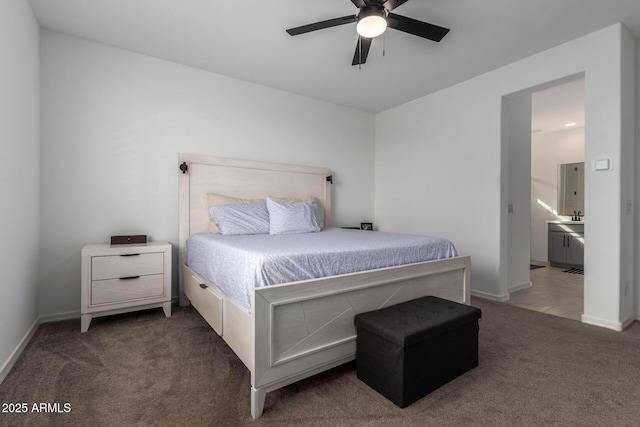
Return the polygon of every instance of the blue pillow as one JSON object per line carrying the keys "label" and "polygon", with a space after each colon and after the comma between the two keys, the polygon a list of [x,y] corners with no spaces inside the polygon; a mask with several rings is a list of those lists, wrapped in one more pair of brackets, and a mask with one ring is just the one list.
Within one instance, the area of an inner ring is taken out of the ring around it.
{"label": "blue pillow", "polygon": [[221,235],[269,234],[270,230],[269,214],[266,203],[244,203],[242,204],[235,204],[212,206],[210,209],[210,216],[217,226]]}
{"label": "blue pillow", "polygon": [[267,198],[266,203],[269,215],[270,230],[269,233],[273,235],[278,234],[291,234],[317,232],[321,231],[322,227],[317,206],[314,201],[300,202],[301,203],[281,202]]}

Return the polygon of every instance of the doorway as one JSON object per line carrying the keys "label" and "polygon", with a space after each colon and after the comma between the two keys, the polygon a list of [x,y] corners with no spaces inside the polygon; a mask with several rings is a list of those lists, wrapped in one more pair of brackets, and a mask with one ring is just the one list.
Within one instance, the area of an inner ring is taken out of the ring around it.
{"label": "doorway", "polygon": [[[569,212],[561,210],[564,203],[559,200],[558,169],[561,164],[584,164],[585,144],[584,124],[585,120],[584,77],[578,77],[552,86],[534,90],[511,101],[511,110],[520,105],[520,116],[530,104],[530,136],[515,136],[513,123],[506,127],[511,132],[508,151],[510,178],[520,176],[522,183],[528,173],[530,192],[530,215],[509,216],[509,235],[515,234],[520,241],[516,243],[510,238],[508,304],[580,321],[584,310],[584,274],[583,263],[574,258],[557,260],[557,248],[551,248],[552,257],[549,253],[549,235],[555,243],[560,235],[561,249],[579,255],[584,253],[584,234],[575,233],[583,228],[584,221],[567,222],[580,212],[582,220],[585,214],[583,205],[578,208],[574,203]],[[513,268],[514,264],[523,264],[526,250],[521,247],[524,234],[529,242],[527,265]],[[528,209],[523,204],[523,195],[509,190],[509,199],[520,203],[520,209]],[[521,171],[525,158],[529,156],[530,171]],[[510,202],[509,213],[514,215],[514,207]],[[572,247],[568,242],[565,236],[570,236]],[[522,121],[511,117],[512,122]],[[584,198],[584,190],[579,194]]]}

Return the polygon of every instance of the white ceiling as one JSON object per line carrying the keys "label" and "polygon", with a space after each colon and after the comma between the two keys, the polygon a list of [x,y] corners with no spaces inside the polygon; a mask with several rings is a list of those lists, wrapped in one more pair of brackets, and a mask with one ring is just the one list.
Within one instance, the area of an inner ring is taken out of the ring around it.
{"label": "white ceiling", "polygon": [[[584,79],[579,79],[555,86],[536,92],[532,93],[532,132],[551,132],[573,128],[585,127],[585,104]],[[566,123],[576,123],[571,127],[567,127]]]}
{"label": "white ceiling", "polygon": [[29,0],[42,27],[271,87],[375,113],[382,111],[618,22],[623,22],[636,38],[640,37],[640,0],[412,0],[395,9],[395,13],[451,28],[451,32],[439,44],[391,29],[385,35],[386,57],[382,56],[382,39],[375,39],[366,64],[361,68],[350,66],[357,40],[354,23],[292,37],[284,29],[358,12],[350,0],[276,0],[272,1],[236,0]]}

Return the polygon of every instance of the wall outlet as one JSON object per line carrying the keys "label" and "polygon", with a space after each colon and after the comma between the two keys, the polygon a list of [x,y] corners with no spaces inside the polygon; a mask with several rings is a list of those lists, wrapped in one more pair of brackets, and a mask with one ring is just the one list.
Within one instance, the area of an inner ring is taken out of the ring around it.
{"label": "wall outlet", "polygon": [[513,211],[513,204],[508,204],[508,213],[513,213],[514,209]]}
{"label": "wall outlet", "polygon": [[627,200],[626,203],[626,214],[631,215],[633,210],[633,204],[632,200]]}

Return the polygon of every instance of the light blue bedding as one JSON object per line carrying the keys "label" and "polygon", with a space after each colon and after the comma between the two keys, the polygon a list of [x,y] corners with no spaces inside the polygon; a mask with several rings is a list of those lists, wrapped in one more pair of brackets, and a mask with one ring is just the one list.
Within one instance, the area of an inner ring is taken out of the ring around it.
{"label": "light blue bedding", "polygon": [[201,233],[190,236],[186,241],[185,263],[205,280],[214,285],[238,306],[250,313],[252,288],[357,272],[457,256],[457,251],[448,239],[413,235],[333,228],[328,228],[318,233],[272,235],[240,235],[230,236],[208,233]]}

